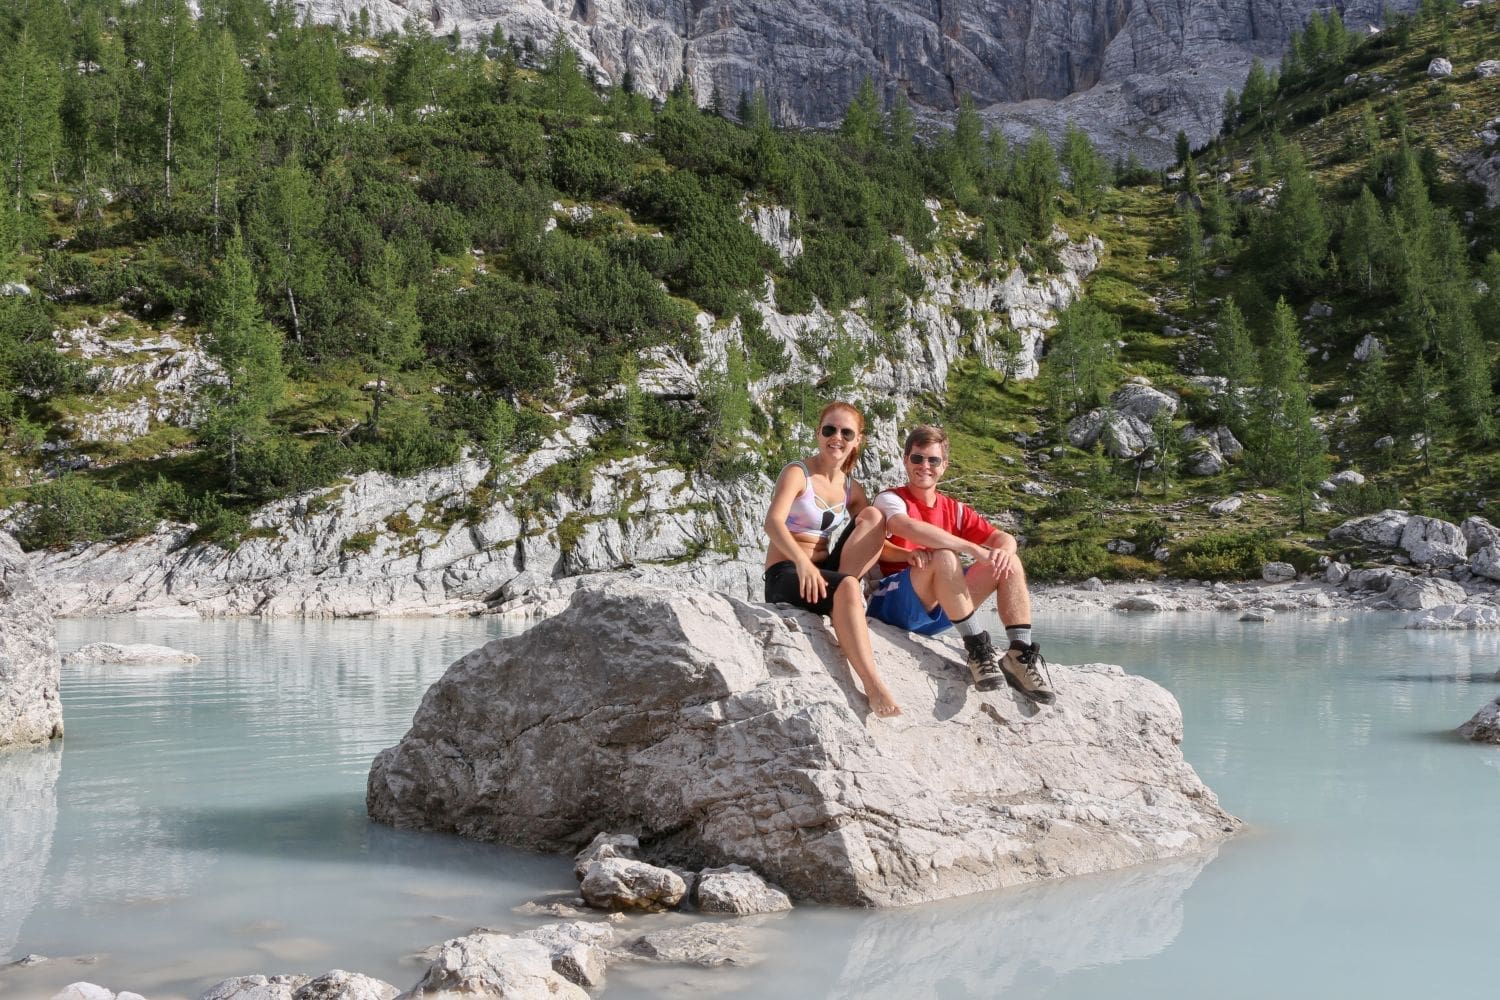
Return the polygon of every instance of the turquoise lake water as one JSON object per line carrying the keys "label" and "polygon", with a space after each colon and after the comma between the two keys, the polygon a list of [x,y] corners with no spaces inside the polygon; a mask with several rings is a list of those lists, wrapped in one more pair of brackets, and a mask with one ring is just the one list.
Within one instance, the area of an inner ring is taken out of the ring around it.
{"label": "turquoise lake water", "polygon": [[[605,996],[882,997],[1408,997],[1492,989],[1497,871],[1493,843],[1500,821],[1500,749],[1462,742],[1452,731],[1499,691],[1500,635],[1413,633],[1395,615],[1283,616],[1268,624],[1241,623],[1226,615],[1098,613],[1061,615],[1036,635],[1054,663],[1115,662],[1166,685],[1184,708],[1186,757],[1248,828],[1212,855],[892,912],[801,908],[756,930],[769,956],[753,969],[612,969]],[[477,926],[520,928],[541,922],[512,912],[518,903],[573,886],[569,860],[379,827],[364,819],[363,784],[371,756],[401,737],[423,692],[453,659],[501,631],[496,621],[216,622],[61,621],[62,650],[98,640],[163,643],[199,653],[196,668],[64,667],[65,746],[0,755],[0,962],[37,952],[53,960],[36,968],[0,968],[0,996],[44,1000],[63,984],[82,979],[164,1000],[194,997],[225,975],[352,968],[409,987],[421,970],[414,953]],[[1054,675],[1065,698],[1066,671]]]}

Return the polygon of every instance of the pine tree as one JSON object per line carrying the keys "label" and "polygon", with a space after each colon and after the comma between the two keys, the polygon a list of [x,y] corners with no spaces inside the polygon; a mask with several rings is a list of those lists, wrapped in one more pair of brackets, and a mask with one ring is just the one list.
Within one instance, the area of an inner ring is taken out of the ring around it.
{"label": "pine tree", "polygon": [[374,376],[370,432],[378,437],[382,409],[391,384],[398,374],[421,359],[420,321],[416,305],[417,287],[403,279],[399,258],[393,248],[388,244],[383,246],[369,273],[367,290],[356,305],[356,329],[363,341],[365,355]]}
{"label": "pine tree", "polygon": [[204,62],[205,98],[207,108],[211,170],[210,191],[214,241],[218,242],[227,190],[232,201],[233,189],[249,157],[255,121],[249,98],[249,85],[232,39],[227,32],[219,31],[208,43]]}
{"label": "pine tree", "polygon": [[1241,437],[1245,434],[1248,412],[1247,398],[1257,381],[1257,355],[1242,313],[1232,296],[1225,299],[1203,360],[1205,372],[1225,379],[1225,420],[1232,432]]}
{"label": "pine tree", "polygon": [[1058,314],[1056,326],[1049,337],[1042,375],[1042,388],[1057,431],[1061,434],[1067,421],[1082,412],[1104,404],[1117,379],[1116,342],[1120,334],[1119,321],[1085,298],[1079,298]]}
{"label": "pine tree", "polygon": [[1259,57],[1253,59],[1241,93],[1239,108],[1239,119],[1243,122],[1258,122],[1264,117],[1275,97],[1275,84]]}
{"label": "pine tree", "polygon": [[840,131],[856,150],[867,155],[874,149],[881,126],[880,102],[872,79],[867,75],[862,80],[856,95],[847,107]]}
{"label": "pine tree", "polygon": [[1280,287],[1310,288],[1322,277],[1329,238],[1329,233],[1315,182],[1297,146],[1289,146],[1283,157],[1283,186],[1265,225],[1265,259],[1269,276]]}
{"label": "pine tree", "polygon": [[1180,130],[1176,133],[1175,142],[1175,162],[1180,165],[1185,164],[1189,158],[1191,151],[1191,147],[1189,139],[1184,130]]}
{"label": "pine tree", "polygon": [[1191,202],[1185,202],[1179,210],[1178,276],[1188,289],[1191,301],[1195,307],[1198,303],[1199,288],[1206,270],[1206,255],[1204,251],[1202,229],[1198,213],[1192,206]]}
{"label": "pine tree", "polygon": [[1368,294],[1374,291],[1377,283],[1383,284],[1386,275],[1387,247],[1387,227],[1378,202],[1369,188],[1365,186],[1349,211],[1340,243],[1340,260],[1347,279],[1354,287]]}
{"label": "pine tree", "polygon": [[244,449],[270,434],[270,416],[281,397],[284,382],[280,334],[264,318],[256,297],[255,282],[239,233],[229,239],[223,260],[218,264],[205,311],[205,351],[218,365],[222,378],[204,388],[207,405],[199,433],[209,449],[227,463],[227,476],[232,489],[239,488],[239,460]]}
{"label": "pine tree", "polygon": [[1225,92],[1223,101],[1221,125],[1221,134],[1225,136],[1231,135],[1238,125],[1240,117],[1240,104],[1239,97],[1232,88]]}
{"label": "pine tree", "polygon": [[140,126],[144,152],[148,152],[162,180],[161,194],[167,203],[172,203],[183,173],[192,167],[194,147],[201,142],[202,108],[200,49],[195,20],[182,0],[159,0],[158,9],[143,13],[141,57],[145,77],[138,97],[142,99]]}
{"label": "pine tree", "polygon": [[1050,235],[1054,216],[1054,204],[1059,182],[1059,171],[1053,146],[1046,134],[1038,130],[1031,137],[1017,163],[1015,182],[1015,194],[1031,224],[1031,234],[1034,238],[1043,239]]}
{"label": "pine tree", "polygon": [[1105,165],[1086,132],[1070,121],[1066,126],[1062,150],[1062,165],[1067,175],[1067,185],[1077,204],[1081,214],[1092,219],[1097,213],[1105,182]]}
{"label": "pine tree", "polygon": [[7,48],[0,50],[0,167],[4,172],[4,183],[12,199],[15,212],[20,212],[37,182],[49,169],[60,138],[59,112],[62,99],[62,81],[55,64],[50,61],[28,32],[23,30],[19,38]]}
{"label": "pine tree", "polygon": [[1271,329],[1262,358],[1261,384],[1256,392],[1245,462],[1246,471],[1260,482],[1284,486],[1291,493],[1293,506],[1304,528],[1311,497],[1328,470],[1325,440],[1314,423],[1306,363],[1295,315],[1283,298],[1274,309]]}
{"label": "pine tree", "polygon": [[326,258],[318,240],[318,229],[324,217],[325,206],[306,170],[296,165],[274,169],[251,196],[246,219],[246,241],[255,260],[261,285],[268,298],[285,302],[294,338],[301,345],[303,332],[298,302],[317,294],[324,286]]}
{"label": "pine tree", "polygon": [[1425,472],[1430,475],[1433,469],[1432,458],[1437,449],[1447,440],[1453,429],[1452,412],[1446,400],[1441,375],[1420,355],[1410,367],[1407,380],[1403,387],[1399,432],[1408,439],[1421,461]]}

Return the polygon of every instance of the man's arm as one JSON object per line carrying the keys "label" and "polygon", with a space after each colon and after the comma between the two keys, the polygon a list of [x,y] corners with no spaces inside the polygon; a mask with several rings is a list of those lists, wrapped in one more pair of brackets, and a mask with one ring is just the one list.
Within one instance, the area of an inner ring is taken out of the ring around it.
{"label": "man's arm", "polygon": [[887,519],[886,528],[888,534],[898,536],[930,549],[949,549],[978,560],[987,557],[986,547],[959,537],[926,522],[903,513]]}

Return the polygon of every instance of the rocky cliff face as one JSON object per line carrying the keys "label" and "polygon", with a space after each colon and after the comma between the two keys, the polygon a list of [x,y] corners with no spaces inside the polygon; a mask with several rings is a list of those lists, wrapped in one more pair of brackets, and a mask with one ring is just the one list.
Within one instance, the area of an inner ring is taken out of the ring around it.
{"label": "rocky cliff face", "polygon": [[709,595],[620,583],[578,591],[565,611],[519,636],[495,641],[457,661],[427,693],[406,737],[372,763],[366,799],[371,818],[401,827],[438,830],[535,849],[576,849],[601,830],[635,833],[652,856],[688,865],[746,863],[797,897],[849,905],[901,905],[1204,851],[1239,827],[1180,755],[1182,717],[1170,693],[1114,666],[1052,667],[1059,702],[1042,711],[1011,691],[975,692],[953,646],[873,625],[874,658],[906,714],[876,720],[821,617]]}
{"label": "rocky cliff face", "polygon": [[[437,33],[459,28],[470,41],[481,39],[498,23],[507,36],[544,45],[561,31],[603,80],[619,81],[628,70],[640,91],[659,97],[686,76],[705,102],[716,90],[731,107],[740,93],[763,89],[783,124],[825,124],[839,119],[866,75],[888,99],[901,91],[916,108],[950,113],[965,93],[1000,119],[1051,126],[1070,114],[1113,147],[1129,146],[1162,160],[1179,126],[1201,141],[1218,130],[1223,90],[1240,85],[1251,56],[1275,57],[1309,13],[1331,5],[1313,0],[775,0],[296,0],[320,19],[355,17],[367,7],[374,23],[397,28],[408,18],[427,21]],[[1345,0],[1337,5],[1351,27],[1380,21],[1381,0]],[[1416,6],[1411,0],[1395,0],[1397,10]],[[1079,94],[1056,110],[1050,104]]]}
{"label": "rocky cliff face", "polygon": [[52,618],[44,595],[36,586],[28,558],[9,535],[0,533],[0,746],[41,742],[61,736],[63,731],[61,704],[59,696],[59,660]]}

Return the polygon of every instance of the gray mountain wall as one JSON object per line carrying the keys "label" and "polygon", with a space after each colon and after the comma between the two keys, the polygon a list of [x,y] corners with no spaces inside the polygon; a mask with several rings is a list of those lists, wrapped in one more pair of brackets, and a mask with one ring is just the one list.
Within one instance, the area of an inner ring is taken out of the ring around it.
{"label": "gray mountain wall", "polygon": [[[1383,0],[1353,0],[1337,5],[1310,0],[297,0],[319,19],[351,18],[367,7],[373,23],[398,28],[408,17],[427,21],[439,34],[458,27],[472,43],[498,23],[510,38],[531,39],[541,48],[562,30],[602,80],[618,81],[628,69],[641,93],[661,97],[685,75],[705,102],[716,89],[731,107],[741,93],[763,88],[780,123],[818,125],[838,120],[867,75],[887,99],[903,91],[914,107],[936,113],[953,112],[961,95],[968,94],[995,119],[1052,128],[1071,115],[1108,146],[1162,159],[1179,127],[1201,141],[1217,130],[1223,91],[1241,84],[1251,56],[1275,57],[1311,11],[1340,8],[1347,24],[1358,30],[1380,19]],[[1059,111],[1026,103],[1091,95],[1092,99],[1072,100]],[[1410,9],[1414,0],[1392,0],[1393,9]]]}

